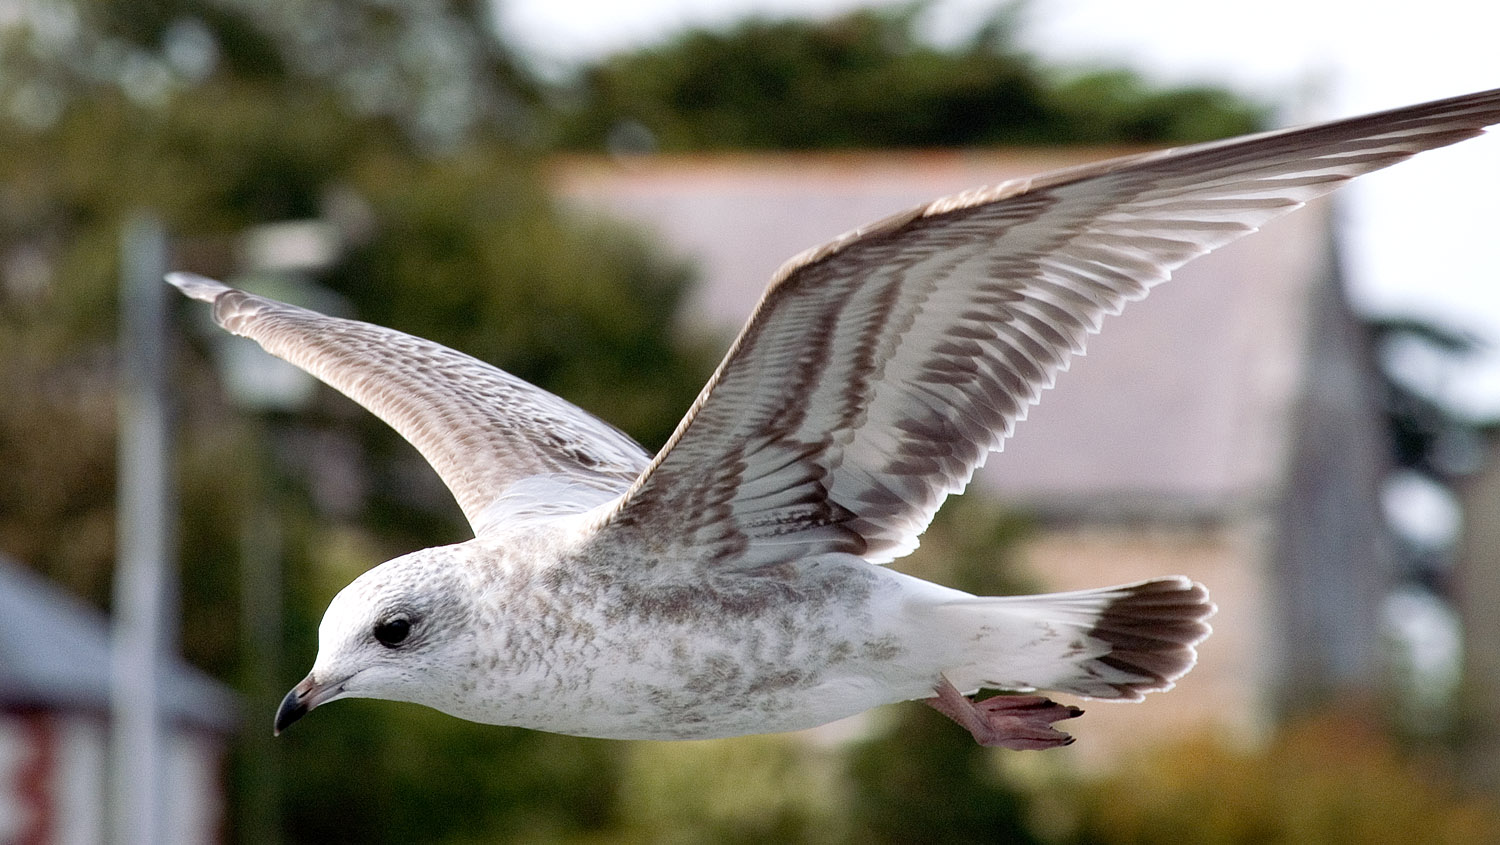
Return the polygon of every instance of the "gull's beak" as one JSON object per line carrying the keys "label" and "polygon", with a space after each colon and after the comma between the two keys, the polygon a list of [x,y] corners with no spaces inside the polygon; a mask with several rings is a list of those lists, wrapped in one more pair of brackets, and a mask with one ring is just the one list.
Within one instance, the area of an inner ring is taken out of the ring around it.
{"label": "gull's beak", "polygon": [[324,684],[317,681],[313,674],[309,674],[284,697],[276,712],[273,734],[278,735],[319,705],[336,697],[343,692],[343,683]]}

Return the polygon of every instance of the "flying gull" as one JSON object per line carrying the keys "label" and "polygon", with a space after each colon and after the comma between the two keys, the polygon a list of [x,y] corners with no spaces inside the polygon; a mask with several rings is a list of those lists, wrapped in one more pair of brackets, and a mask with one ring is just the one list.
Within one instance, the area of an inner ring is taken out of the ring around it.
{"label": "flying gull", "polygon": [[278,733],[316,707],[342,697],[373,697],[423,704],[465,719],[576,735],[629,739],[697,739],[809,728],[883,704],[921,698],[989,745],[1035,750],[1072,742],[1054,723],[1082,712],[1036,694],[969,697],[983,689],[1127,701],[1169,688],[1193,666],[1214,608],[1204,587],[1181,575],[1081,592],[981,598],[878,566],[910,552],[947,495],[960,492],[1102,322],[1182,266],[1359,175],[1473,136],[1500,120],[1499,89],[1346,120],[1119,158],[962,193],[876,222],[795,257],[777,272],[754,314],[665,447],[653,457],[622,433],[567,402],[468,355],[394,330],[304,310],[182,272],[167,278],[188,296],[211,303],[218,324],[317,376],[382,418],[421,451],[456,497],[476,537],[404,555],[367,571],[334,597],[322,621],[314,668],[283,700],[274,721]]}

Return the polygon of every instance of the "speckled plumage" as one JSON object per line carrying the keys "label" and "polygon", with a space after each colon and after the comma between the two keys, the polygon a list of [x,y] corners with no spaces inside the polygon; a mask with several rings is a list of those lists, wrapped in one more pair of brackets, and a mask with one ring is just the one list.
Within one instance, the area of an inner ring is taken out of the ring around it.
{"label": "speckled plumage", "polygon": [[1203,587],[1180,575],[1079,593],[979,598],[876,566],[910,551],[946,496],[960,491],[1102,322],[1181,266],[1361,174],[1475,135],[1500,119],[1500,90],[1336,122],[1113,160],[945,198],[865,227],[793,259],[778,272],[756,312],[667,445],[653,458],[619,432],[564,401],[466,355],[390,329],[324,316],[183,273],[168,278],[189,296],[212,303],[218,323],[313,373],[384,419],[418,448],[452,490],[477,536],[471,541],[400,557],[367,572],[334,598],[320,628],[318,660],[277,712],[278,731],[326,700],[361,695],[422,703],[471,720],[590,736],[669,740],[808,728],[888,702],[923,698],[989,745],[1043,749],[1071,741],[1051,724],[1082,712],[1033,695],[972,702],[963,695],[981,688],[1064,691],[1092,698],[1130,700],[1169,687],[1193,666],[1213,608]]}

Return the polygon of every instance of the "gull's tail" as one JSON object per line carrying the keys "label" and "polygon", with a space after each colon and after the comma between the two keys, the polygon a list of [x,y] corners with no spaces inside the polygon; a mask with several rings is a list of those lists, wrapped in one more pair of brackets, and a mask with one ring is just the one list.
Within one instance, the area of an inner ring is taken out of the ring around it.
{"label": "gull's tail", "polygon": [[954,686],[967,693],[982,688],[1010,690],[1053,690],[1098,699],[1139,701],[1145,693],[1169,689],[1196,664],[1196,645],[1212,632],[1206,621],[1216,610],[1204,586],[1179,575],[1095,590],[1023,596],[977,597],[949,602],[938,608],[965,647],[962,664],[946,668],[943,673]]}

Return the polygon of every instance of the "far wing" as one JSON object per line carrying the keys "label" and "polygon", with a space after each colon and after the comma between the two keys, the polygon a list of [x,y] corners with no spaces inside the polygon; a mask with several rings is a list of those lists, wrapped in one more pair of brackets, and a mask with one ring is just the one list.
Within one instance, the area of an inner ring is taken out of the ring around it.
{"label": "far wing", "polygon": [[688,559],[707,557],[738,567],[772,564],[820,552],[843,551],[880,564],[911,551],[945,497],[960,491],[1101,323],[1186,262],[1237,238],[1360,175],[1477,134],[1500,119],[1500,91],[1491,91],[1347,120],[1106,161],[943,199],[866,227],[794,259],[780,270],[745,330],[653,465],[605,519],[600,540],[634,542]]}
{"label": "far wing", "polygon": [[375,413],[417,448],[448,486],[477,535],[510,520],[583,512],[621,494],[648,464],[649,455],[623,433],[558,397],[479,360],[430,341],[371,324],[333,317],[247,293],[194,274],[172,273],[167,280],[189,296],[213,304],[215,320],[229,332],[253,339],[268,351],[300,367]]}

